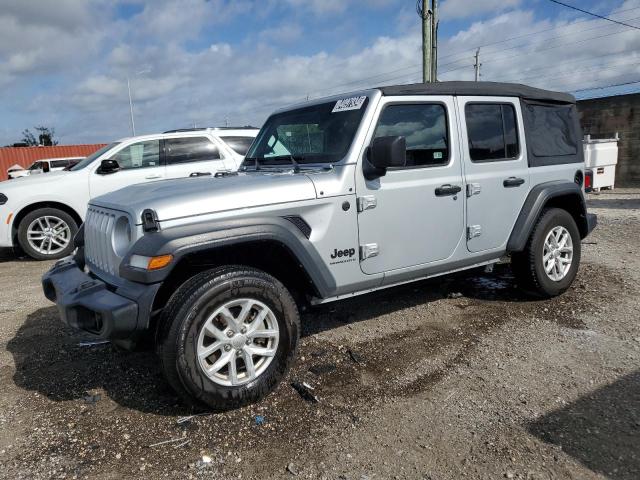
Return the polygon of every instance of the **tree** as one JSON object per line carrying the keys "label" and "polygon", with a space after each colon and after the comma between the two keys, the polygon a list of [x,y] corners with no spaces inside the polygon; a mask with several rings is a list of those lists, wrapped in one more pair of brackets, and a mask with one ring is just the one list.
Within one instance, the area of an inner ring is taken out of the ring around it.
{"label": "tree", "polygon": [[36,146],[40,145],[47,146],[53,146],[58,145],[58,141],[54,139],[55,129],[53,128],[41,126],[35,126],[34,129],[38,135],[36,139],[36,137],[29,129],[25,129],[22,133],[23,138],[22,138],[21,142],[25,143],[29,146]]}

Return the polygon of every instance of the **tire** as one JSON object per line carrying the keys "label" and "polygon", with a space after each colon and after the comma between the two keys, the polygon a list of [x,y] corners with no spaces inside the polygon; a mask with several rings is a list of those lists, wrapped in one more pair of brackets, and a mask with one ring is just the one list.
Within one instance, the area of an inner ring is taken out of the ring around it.
{"label": "tire", "polygon": [[[204,408],[218,412],[237,408],[258,401],[275,388],[287,371],[295,356],[299,339],[300,319],[296,304],[290,293],[280,281],[263,271],[243,266],[225,266],[200,273],[183,284],[172,296],[163,311],[157,333],[157,352],[167,381],[185,402],[199,409]],[[215,347],[216,343],[225,344],[200,361],[198,353]],[[214,373],[205,373],[205,368],[215,369],[221,362],[224,366]],[[242,328],[252,328],[259,323],[258,331],[242,333]],[[245,359],[248,355],[255,371],[253,377]],[[226,319],[229,313],[233,316],[236,324],[234,328]],[[257,351],[270,352],[269,356],[253,355]],[[248,312],[246,324],[242,316],[246,306]],[[229,363],[224,365],[225,355],[232,355]],[[235,332],[234,337],[228,337],[229,331]],[[258,315],[264,315],[264,320],[259,320]],[[215,330],[217,336],[208,336]],[[269,333],[269,339],[260,336]],[[249,335],[259,336],[250,340]]]}
{"label": "tire", "polygon": [[[40,208],[29,213],[22,219],[18,227],[18,242],[21,249],[29,256],[37,260],[52,260],[62,258],[71,254],[75,248],[73,240],[78,230],[78,225],[71,215],[61,210],[54,208]],[[37,232],[43,232],[40,236]]]}
{"label": "tire", "polygon": [[[522,252],[512,255],[512,268],[519,286],[525,291],[536,296],[546,298],[553,297],[561,294],[569,288],[577,275],[581,256],[581,237],[575,221],[568,211],[557,208],[544,210],[532,231],[525,248]],[[555,248],[544,250],[547,239],[553,244],[552,231],[563,238],[568,235],[566,245],[559,249]],[[567,251],[569,239],[571,243],[571,259],[567,264],[569,251]],[[550,273],[544,268],[554,263]],[[545,252],[551,252],[547,257],[545,264]],[[554,262],[554,255],[561,259]]]}

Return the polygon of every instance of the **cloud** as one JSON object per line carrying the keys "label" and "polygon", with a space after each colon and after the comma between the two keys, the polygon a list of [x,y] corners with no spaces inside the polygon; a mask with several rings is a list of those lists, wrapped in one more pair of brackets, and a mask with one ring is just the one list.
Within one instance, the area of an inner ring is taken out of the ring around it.
{"label": "cloud", "polygon": [[446,0],[441,6],[439,13],[442,20],[459,19],[467,18],[483,14],[493,13],[519,6],[522,0]]}
{"label": "cloud", "polygon": [[[67,142],[106,142],[129,134],[129,110],[126,79],[130,75],[137,133],[148,133],[181,127],[222,125],[227,117],[232,124],[259,124],[276,108],[305,100],[379,85],[420,81],[421,73],[420,32],[415,13],[405,5],[395,17],[402,26],[366,40],[366,44],[347,32],[332,42],[316,43],[308,28],[343,22],[347,8],[385,8],[397,0],[378,0],[375,6],[356,0],[346,0],[339,6],[330,2],[304,2],[290,12],[272,11],[257,28],[228,33],[239,25],[248,2],[180,0],[176,3],[145,3],[140,12],[121,20],[101,0],[91,6],[106,16],[70,31],[64,18],[50,21],[24,18],[28,11],[0,10],[0,86],[0,132],[26,118],[33,119],[15,131],[48,118]],[[531,10],[514,9],[469,23],[454,34],[440,39],[440,80],[472,80],[475,48],[481,46],[482,80],[512,80],[543,87],[570,90],[594,85],[640,78],[640,37],[631,29],[597,20],[542,19]],[[40,91],[41,72],[57,72],[56,82]],[[633,22],[639,11],[626,11],[615,17]],[[302,45],[304,54],[292,54],[291,42]],[[315,8],[324,15],[320,20],[309,14]],[[449,9],[462,4],[460,0],[448,0]],[[624,8],[634,8],[640,0],[633,0]],[[0,144],[9,143],[14,138],[0,138]]]}
{"label": "cloud", "polygon": [[263,41],[278,43],[287,43],[298,39],[302,34],[302,28],[296,24],[286,23],[288,24],[283,24],[277,27],[265,29],[260,32],[260,37]]}

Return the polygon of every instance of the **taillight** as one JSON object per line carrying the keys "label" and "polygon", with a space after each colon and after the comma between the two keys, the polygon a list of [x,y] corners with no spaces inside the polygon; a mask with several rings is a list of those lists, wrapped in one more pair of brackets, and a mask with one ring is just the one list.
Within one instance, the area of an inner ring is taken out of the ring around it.
{"label": "taillight", "polygon": [[584,183],[585,187],[585,191],[588,191],[592,189],[593,181],[593,174],[592,170],[587,170],[585,173],[585,178]]}

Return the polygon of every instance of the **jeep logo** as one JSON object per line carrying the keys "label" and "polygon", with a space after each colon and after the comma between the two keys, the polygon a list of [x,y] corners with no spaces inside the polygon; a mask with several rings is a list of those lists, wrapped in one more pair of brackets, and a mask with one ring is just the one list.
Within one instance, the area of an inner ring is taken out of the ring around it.
{"label": "jeep logo", "polygon": [[355,254],[355,249],[353,248],[349,248],[351,249],[346,249],[342,250],[334,249],[334,251],[331,255],[331,259],[335,259],[339,257],[346,257],[350,258],[354,256]]}

